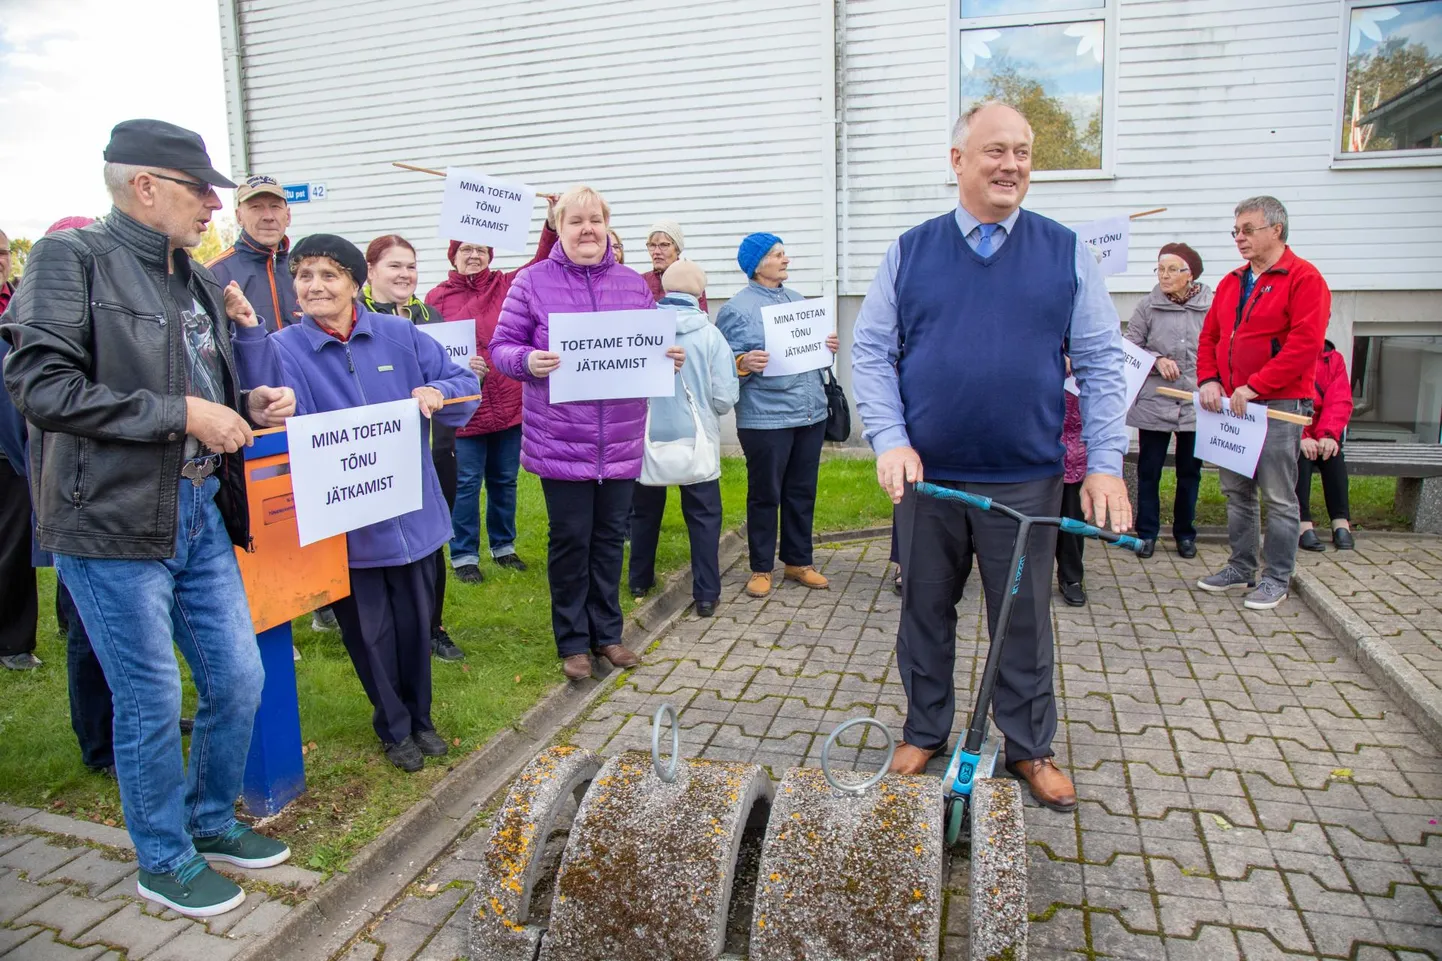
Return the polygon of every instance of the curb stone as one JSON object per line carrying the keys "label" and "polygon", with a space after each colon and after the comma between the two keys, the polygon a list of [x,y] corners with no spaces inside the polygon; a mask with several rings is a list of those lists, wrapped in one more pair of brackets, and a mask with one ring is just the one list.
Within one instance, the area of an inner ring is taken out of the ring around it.
{"label": "curb stone", "polygon": [[1028,858],[1023,808],[1018,782],[1011,779],[986,778],[976,782],[972,799],[970,869],[970,958],[974,961],[1026,961],[1028,954]]}
{"label": "curb stone", "polygon": [[1344,603],[1309,570],[1298,568],[1293,574],[1293,585],[1299,598],[1318,616],[1337,637],[1347,643],[1366,672],[1397,700],[1407,715],[1433,743],[1442,746],[1442,694],[1383,638],[1372,632],[1368,625],[1348,609]]}

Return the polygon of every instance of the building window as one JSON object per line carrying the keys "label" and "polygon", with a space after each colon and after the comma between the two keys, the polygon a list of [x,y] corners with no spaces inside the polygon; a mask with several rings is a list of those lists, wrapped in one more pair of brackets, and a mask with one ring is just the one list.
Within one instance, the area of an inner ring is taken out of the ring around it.
{"label": "building window", "polygon": [[956,65],[958,69],[958,114],[981,100],[996,99],[1015,105],[1026,116],[1036,136],[1033,154],[1034,171],[1100,171],[1109,164],[1105,156],[1109,77],[1108,23],[1115,0],[953,0],[958,6]]}
{"label": "building window", "polygon": [[1344,14],[1347,50],[1341,113],[1339,157],[1392,152],[1415,156],[1414,151],[1442,151],[1442,0],[1418,0],[1380,4],[1355,0],[1347,3]]}

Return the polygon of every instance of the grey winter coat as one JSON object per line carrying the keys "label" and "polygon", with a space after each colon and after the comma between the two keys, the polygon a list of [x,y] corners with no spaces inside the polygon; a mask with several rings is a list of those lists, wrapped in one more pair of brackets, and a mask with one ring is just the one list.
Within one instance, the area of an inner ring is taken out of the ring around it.
{"label": "grey winter coat", "polygon": [[1213,296],[1212,288],[1200,283],[1200,290],[1185,304],[1180,305],[1170,300],[1157,285],[1137,306],[1125,331],[1126,339],[1148,351],[1176,362],[1181,370],[1177,381],[1167,381],[1153,368],[1127,418],[1128,426],[1142,430],[1165,432],[1195,431],[1195,414],[1192,402],[1168,398],[1157,393],[1157,388],[1164,386],[1187,391],[1197,390],[1197,351],[1200,332]]}

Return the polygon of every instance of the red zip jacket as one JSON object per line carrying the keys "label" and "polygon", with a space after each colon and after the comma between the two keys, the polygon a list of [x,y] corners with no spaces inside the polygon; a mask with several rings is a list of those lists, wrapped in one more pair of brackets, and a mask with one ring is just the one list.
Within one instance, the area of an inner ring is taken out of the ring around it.
{"label": "red zip jacket", "polygon": [[1328,340],[1315,368],[1315,410],[1312,424],[1304,429],[1303,436],[1317,440],[1330,438],[1340,443],[1353,411],[1354,403],[1350,379],[1344,358]]}
{"label": "red zip jacket", "polygon": [[1314,399],[1314,378],[1331,310],[1331,293],[1318,270],[1287,247],[1278,262],[1256,279],[1249,301],[1241,303],[1242,277],[1248,268],[1245,264],[1220,279],[1200,334],[1197,364],[1198,385],[1217,380],[1228,397],[1242,384],[1257,392],[1257,401]]}

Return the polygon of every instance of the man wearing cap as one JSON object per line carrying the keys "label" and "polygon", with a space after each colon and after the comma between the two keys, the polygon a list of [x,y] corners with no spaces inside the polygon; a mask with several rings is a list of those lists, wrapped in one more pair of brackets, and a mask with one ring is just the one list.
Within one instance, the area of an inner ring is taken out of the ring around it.
{"label": "man wearing cap", "polygon": [[[115,763],[126,824],[137,853],[139,894],[188,916],[209,917],[241,904],[244,890],[208,867],[211,859],[260,869],[285,861],[290,849],[237,823],[233,803],[240,790],[263,674],[234,548],[250,544],[242,447],[252,443],[252,426],[279,426],[295,409],[292,390],[267,386],[241,391],[231,349],[232,321],[255,314],[236,284],[222,289],[208,270],[191,261],[185,249],[199,243],[219,202],[214,188],[235,185],[213,168],[200,135],[158,120],[134,120],[117,124],[105,152],[104,179],[115,205],[99,224],[50,234],[35,243],[21,287],[0,328],[12,349],[4,368],[5,384],[30,429],[30,478],[40,547],[51,551],[113,690]],[[179,732],[182,690],[172,645],[180,647],[199,694],[187,772]]]}
{"label": "man wearing cap", "polygon": [[[662,282],[662,277],[666,270],[681,257],[685,241],[684,234],[679,224],[669,220],[658,220],[651,228],[646,245],[653,269],[642,274],[653,296],[658,303],[667,295]],[[699,297],[699,307],[704,313],[708,308],[704,290]]]}
{"label": "man wearing cap", "polygon": [[235,281],[267,329],[273,331],[299,320],[300,314],[288,268],[289,238],[285,235],[291,221],[291,213],[282,188],[274,178],[254,174],[237,187],[235,195],[236,217],[243,231],[231,247],[206,264],[223,286]]}

